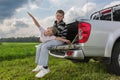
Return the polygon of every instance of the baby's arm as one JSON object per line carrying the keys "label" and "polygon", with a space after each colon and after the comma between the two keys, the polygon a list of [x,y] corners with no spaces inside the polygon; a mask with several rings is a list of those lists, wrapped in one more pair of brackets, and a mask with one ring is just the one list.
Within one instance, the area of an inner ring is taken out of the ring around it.
{"label": "baby's arm", "polygon": [[62,41],[69,44],[72,43],[70,41],[61,37],[57,37],[54,39]]}
{"label": "baby's arm", "polygon": [[38,28],[40,28],[40,24],[38,22],[34,17],[35,16],[31,16],[33,15],[28,12],[28,14],[33,20],[35,24]]}

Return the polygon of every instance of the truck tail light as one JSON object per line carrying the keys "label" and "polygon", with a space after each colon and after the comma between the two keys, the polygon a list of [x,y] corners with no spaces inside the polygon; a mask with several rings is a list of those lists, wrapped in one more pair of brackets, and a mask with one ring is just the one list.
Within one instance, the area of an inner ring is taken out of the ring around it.
{"label": "truck tail light", "polygon": [[69,56],[73,54],[73,51],[68,51],[67,54]]}
{"label": "truck tail light", "polygon": [[78,25],[78,29],[79,37],[79,43],[85,43],[88,39],[90,34],[91,26],[89,23],[84,22],[80,22]]}

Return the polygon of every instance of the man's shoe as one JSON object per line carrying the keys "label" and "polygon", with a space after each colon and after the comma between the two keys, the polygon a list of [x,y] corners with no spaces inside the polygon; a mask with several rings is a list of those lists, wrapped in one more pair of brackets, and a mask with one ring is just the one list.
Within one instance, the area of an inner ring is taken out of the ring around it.
{"label": "man's shoe", "polygon": [[37,78],[41,78],[46,75],[46,74],[50,72],[50,69],[49,68],[45,69],[43,68],[42,70],[37,73],[35,77]]}
{"label": "man's shoe", "polygon": [[36,68],[31,71],[33,72],[37,72],[43,69],[43,66],[36,65],[38,66]]}

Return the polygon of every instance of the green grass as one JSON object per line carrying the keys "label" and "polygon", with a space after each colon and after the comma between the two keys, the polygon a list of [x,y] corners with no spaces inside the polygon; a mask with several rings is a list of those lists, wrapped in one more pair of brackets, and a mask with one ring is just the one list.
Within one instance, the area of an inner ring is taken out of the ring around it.
{"label": "green grass", "polygon": [[[49,63],[50,73],[43,77],[44,78],[39,79],[35,78],[35,74],[37,74],[30,71],[34,68],[35,68],[36,64],[34,63],[35,61],[35,48],[34,46],[39,43],[2,43],[2,45],[0,45],[0,76],[0,80],[120,80],[120,76],[116,76],[112,74],[107,73],[106,70],[105,66],[97,61],[92,61],[92,60],[87,63],[79,62],[75,63],[69,60],[65,59],[60,59],[50,56],[49,57]],[[29,52],[29,56],[28,54]]]}
{"label": "green grass", "polygon": [[35,47],[34,46],[39,43],[2,43],[0,46],[0,61],[7,60],[9,60],[17,58],[23,58],[27,56],[30,57],[28,56],[33,56],[35,53]]}

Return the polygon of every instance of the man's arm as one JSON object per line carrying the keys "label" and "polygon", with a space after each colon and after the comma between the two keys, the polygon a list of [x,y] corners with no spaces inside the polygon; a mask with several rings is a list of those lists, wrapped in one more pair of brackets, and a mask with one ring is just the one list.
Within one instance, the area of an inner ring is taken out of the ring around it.
{"label": "man's arm", "polygon": [[28,14],[33,20],[35,24],[38,28],[40,28],[40,24],[38,22],[34,17],[35,16],[31,16],[33,15],[28,12]]}
{"label": "man's arm", "polygon": [[54,39],[62,41],[69,44],[72,43],[70,41],[61,37],[57,37]]}

